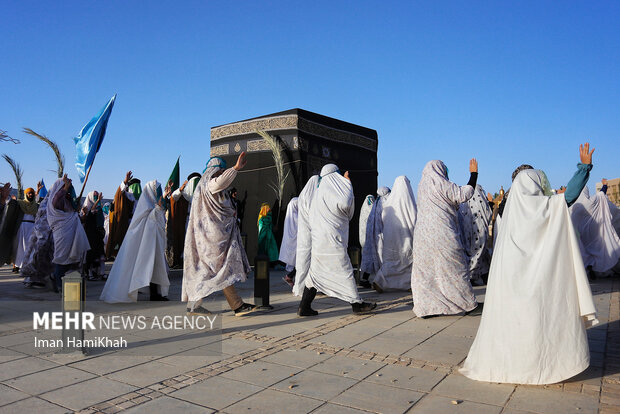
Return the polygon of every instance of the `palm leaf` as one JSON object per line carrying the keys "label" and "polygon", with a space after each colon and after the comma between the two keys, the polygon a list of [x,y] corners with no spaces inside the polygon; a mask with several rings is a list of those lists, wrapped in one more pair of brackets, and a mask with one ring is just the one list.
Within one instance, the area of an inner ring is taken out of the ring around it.
{"label": "palm leaf", "polygon": [[18,163],[6,154],[1,155],[8,162],[11,167],[14,173],[16,178],[18,195],[18,199],[23,199],[23,195],[22,178],[23,172],[21,168]]}
{"label": "palm leaf", "polygon": [[64,157],[60,151],[58,144],[47,137],[43,135],[36,133],[32,129],[28,128],[24,128],[23,131],[46,143],[53,151],[56,158],[57,164],[57,172],[58,178],[62,178],[64,171]]}
{"label": "palm leaf", "polygon": [[281,202],[283,197],[285,183],[289,175],[290,171],[284,173],[284,149],[283,145],[270,135],[264,131],[256,130],[256,133],[260,135],[267,144],[272,153],[277,173],[277,182],[269,186],[274,190],[274,191],[279,202]]}
{"label": "palm leaf", "polygon": [[8,135],[5,130],[0,130],[0,141],[9,142],[13,142],[14,144],[18,144],[21,142],[17,139],[13,138],[9,136]]}

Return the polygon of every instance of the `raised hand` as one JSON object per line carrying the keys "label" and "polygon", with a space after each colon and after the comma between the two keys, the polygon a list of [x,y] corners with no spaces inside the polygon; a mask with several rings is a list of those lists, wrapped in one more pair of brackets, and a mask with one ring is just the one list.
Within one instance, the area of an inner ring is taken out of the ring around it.
{"label": "raised hand", "polygon": [[185,180],[183,184],[181,185],[180,190],[181,191],[183,191],[188,183],[188,180]]}
{"label": "raised hand", "polygon": [[476,159],[474,158],[472,158],[469,163],[469,169],[470,173],[477,173],[478,171],[478,164]]}
{"label": "raised hand", "polygon": [[592,162],[592,155],[595,150],[594,147],[591,151],[589,150],[590,146],[589,143],[585,142],[587,143],[580,145],[580,159],[581,163],[586,164],[591,164]]}
{"label": "raised hand", "polygon": [[350,181],[349,171],[345,171],[344,175],[343,173],[344,178],[345,178]]}
{"label": "raised hand", "polygon": [[68,175],[66,174],[64,174],[62,178],[64,185],[65,190],[69,190],[72,184],[72,180],[66,176]]}
{"label": "raised hand", "polygon": [[126,174],[126,176],[124,182],[127,185],[129,181],[133,178],[132,173],[132,171],[128,171]]}
{"label": "raised hand", "polygon": [[245,151],[239,155],[236,165],[233,168],[238,171],[245,167],[246,163],[247,165],[246,155],[247,155]]}
{"label": "raised hand", "polygon": [[173,182],[170,180],[165,188],[165,190],[163,196],[164,198],[168,198],[171,192],[171,187],[172,189]]}
{"label": "raised hand", "polygon": [[493,202],[494,201],[493,199],[493,195],[492,197],[491,193],[488,192],[487,195],[487,199],[489,202]]}
{"label": "raised hand", "polygon": [[603,178],[601,181],[602,185],[607,185],[608,183],[607,179]]}
{"label": "raised hand", "polygon": [[44,187],[43,186],[41,182],[40,180],[37,184],[37,187],[36,194],[39,194],[40,190]]}

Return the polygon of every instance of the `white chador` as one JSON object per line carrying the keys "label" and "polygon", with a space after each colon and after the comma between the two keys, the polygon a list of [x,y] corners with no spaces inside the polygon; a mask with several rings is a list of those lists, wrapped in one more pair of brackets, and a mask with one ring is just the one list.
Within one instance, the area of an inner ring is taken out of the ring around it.
{"label": "white chador", "polygon": [[590,197],[588,188],[584,187],[578,199],[569,209],[573,224],[579,235],[581,246],[582,258],[585,266],[591,266],[595,272],[605,273],[617,265],[620,258],[620,239],[612,224],[612,216],[606,194],[600,191],[594,196]]}
{"label": "white chador", "polygon": [[548,384],[558,382],[574,376],[586,369],[589,364],[589,351],[585,324],[596,324],[594,304],[564,194],[546,196],[551,193],[543,184],[546,180],[540,170],[522,170],[514,180],[503,216],[502,227],[492,260],[486,294],[484,309],[477,334],[461,372],[471,379],[490,382],[529,384]]}
{"label": "white chador", "polygon": [[411,287],[412,257],[412,247],[417,208],[409,181],[406,176],[398,176],[388,197],[380,196],[375,203],[369,218],[365,258],[374,258],[373,264],[368,270],[363,267],[364,272],[374,273],[373,282],[383,289],[392,289],[407,290]]}
{"label": "white chador", "polygon": [[280,249],[279,260],[286,264],[286,271],[291,272],[295,266],[297,243],[298,219],[298,197],[294,197],[288,203],[284,225],[282,241]]}
{"label": "white chador", "polygon": [[118,254],[115,260],[102,293],[100,299],[108,303],[127,302],[136,302],[139,290],[150,285],[150,283],[159,285],[161,296],[167,296],[170,283],[168,277],[168,267],[165,256],[166,239],[165,234],[165,215],[164,210],[158,203],[158,187],[162,189],[157,181],[153,180],[147,183],[139,199],[131,222]]}
{"label": "white chador", "polygon": [[310,207],[316,193],[319,182],[319,175],[314,175],[309,180],[300,194],[298,198],[298,219],[297,240],[295,264],[296,272],[295,279],[295,283],[293,287],[293,294],[296,296],[302,296],[305,286],[305,280],[310,269],[312,242],[312,238],[310,225],[311,221],[310,214]]}
{"label": "white chador", "polygon": [[50,202],[47,203],[47,219],[53,234],[54,246],[54,252],[53,263],[64,265],[79,263],[82,259],[84,255],[90,248],[87,236],[78,215],[75,211],[68,212],[54,208],[52,201],[59,190],[63,187],[64,183],[62,179],[58,179],[51,188],[48,195]]}
{"label": "white chador", "polygon": [[[383,247],[383,236],[381,216],[382,206],[389,196],[391,191],[388,187],[382,186],[377,189],[377,198],[367,196],[366,201],[360,211],[360,242],[362,249],[362,257],[361,268],[362,272],[373,275],[378,271],[381,262],[378,252]],[[362,242],[362,226],[364,228]]]}
{"label": "white chador", "polygon": [[362,206],[360,210],[359,223],[359,242],[362,249],[363,249],[365,245],[367,228],[368,218],[372,209],[372,207],[375,201],[375,197],[371,195],[367,195]]}
{"label": "white chador", "polygon": [[349,303],[362,303],[357,290],[352,266],[347,252],[349,232],[349,223],[354,213],[354,197],[352,183],[340,174],[337,165],[329,164],[322,168],[318,187],[310,206],[311,250],[310,268],[305,281],[306,287],[315,289],[329,296],[338,298]]}

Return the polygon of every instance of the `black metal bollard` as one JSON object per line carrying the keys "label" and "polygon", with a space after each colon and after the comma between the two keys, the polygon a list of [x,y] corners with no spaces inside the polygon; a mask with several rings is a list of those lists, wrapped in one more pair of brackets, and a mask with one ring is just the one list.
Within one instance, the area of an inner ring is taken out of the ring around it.
{"label": "black metal bollard", "polygon": [[258,310],[259,309],[274,309],[269,303],[270,280],[269,275],[269,258],[264,255],[256,255],[255,262],[254,295],[254,302]]}

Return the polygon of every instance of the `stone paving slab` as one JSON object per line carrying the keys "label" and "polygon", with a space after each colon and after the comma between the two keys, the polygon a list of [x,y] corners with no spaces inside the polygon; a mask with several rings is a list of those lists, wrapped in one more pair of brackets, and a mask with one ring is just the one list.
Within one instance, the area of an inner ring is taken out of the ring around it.
{"label": "stone paving slab", "polygon": [[384,367],[385,364],[373,361],[359,360],[336,355],[310,368],[311,370],[329,374],[341,376],[360,380],[365,378]]}
{"label": "stone paving slab", "polygon": [[67,413],[66,409],[36,397],[32,397],[1,407],[0,408],[0,413],[14,414],[19,413],[48,413],[52,414],[61,413]]}
{"label": "stone paving slab", "polygon": [[314,351],[304,350],[295,350],[291,349],[289,350],[283,350],[266,357],[263,361],[271,362],[298,368],[308,368],[321,362],[331,357],[331,355]]}
{"label": "stone paving slab", "polygon": [[268,387],[295,375],[302,370],[298,368],[286,367],[282,365],[259,361],[251,363],[221,374],[223,377],[264,387]]}
{"label": "stone paving slab", "polygon": [[56,389],[61,388],[96,377],[94,375],[87,372],[65,366],[60,367],[54,368],[13,379],[7,380],[4,383],[16,389],[35,395],[41,394]]}
{"label": "stone paving slab", "polygon": [[25,358],[19,359],[6,362],[0,365],[0,381],[4,381],[13,378],[15,378],[52,368],[58,367],[60,365],[49,361],[35,357],[27,357]]}
{"label": "stone paving slab", "polygon": [[112,398],[124,393],[134,391],[136,387],[118,382],[110,379],[99,377],[43,394],[39,397],[48,401],[73,410],[79,410]]}
{"label": "stone paving slab", "polygon": [[398,365],[388,365],[368,377],[366,381],[394,387],[425,392],[429,392],[439,383],[445,378],[446,374],[442,372],[412,367],[406,367]]}
{"label": "stone paving slab", "polygon": [[504,406],[514,391],[516,386],[509,384],[496,384],[477,381],[473,381],[457,373],[449,376],[444,380],[433,390],[433,394],[464,400],[500,406]]}
{"label": "stone paving slab", "polygon": [[0,384],[0,406],[5,405],[24,399],[31,397],[29,394],[22,392],[10,387]]}
{"label": "stone paving slab", "polygon": [[228,414],[257,413],[284,414],[304,414],[312,412],[316,408],[320,406],[324,403],[319,400],[269,389],[267,389],[251,396],[225,409],[224,412]]}
{"label": "stone paving slab", "polygon": [[471,413],[482,414],[504,414],[505,412],[501,406],[488,405],[469,401],[457,400],[450,398],[443,397],[435,395],[429,395],[425,397],[411,409],[408,413],[423,414],[443,414],[447,413],[454,414],[467,414]]}
{"label": "stone paving slab", "polygon": [[128,409],[123,413],[130,414],[138,414],[147,412],[150,414],[169,414],[177,412],[181,412],[184,414],[210,414],[216,412],[203,406],[202,406],[166,396],[156,399],[139,406]]}
{"label": "stone paving slab", "polygon": [[507,407],[542,414],[550,414],[579,412],[581,414],[598,412],[598,398],[594,396],[561,392],[537,388],[523,387],[518,387],[508,402]]}
{"label": "stone paving slab", "polygon": [[171,393],[169,396],[182,400],[214,409],[220,410],[262,390],[263,388],[257,386],[220,377],[213,377],[204,381]]}
{"label": "stone paving slab", "polygon": [[425,394],[408,390],[385,386],[363,381],[332,400],[332,402],[346,406],[380,413],[391,414],[399,414],[407,412],[417,401],[425,395]]}
{"label": "stone paving slab", "polygon": [[336,396],[345,390],[349,388],[358,382],[357,380],[308,370],[286,379],[274,385],[273,388],[283,391],[326,401]]}

